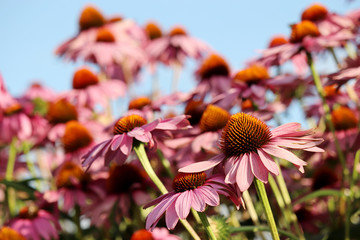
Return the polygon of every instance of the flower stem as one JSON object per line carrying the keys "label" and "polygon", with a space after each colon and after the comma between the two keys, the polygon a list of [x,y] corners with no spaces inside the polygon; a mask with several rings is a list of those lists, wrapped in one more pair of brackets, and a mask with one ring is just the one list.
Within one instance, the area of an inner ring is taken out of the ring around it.
{"label": "flower stem", "polygon": [[[247,190],[242,193],[243,200],[244,198],[246,208],[249,214],[251,219],[253,222],[255,226],[259,226],[260,224],[257,213],[256,212],[253,202],[250,195],[248,191]],[[264,240],[266,239],[262,232],[259,232],[259,235],[262,240]]]}
{"label": "flower stem", "polygon": [[80,221],[81,219],[80,218],[81,214],[80,207],[81,206],[77,205],[76,204],[75,209],[74,221],[77,227],[76,237],[80,240],[83,239],[83,235],[81,226]]}
{"label": "flower stem", "polygon": [[[141,163],[150,178],[158,188],[162,194],[164,194],[168,193],[167,189],[166,188],[156,174],[153,169],[148,158],[145,150],[144,143],[140,142],[135,142],[133,148]],[[185,220],[180,219],[180,220],[183,225],[194,239],[199,240],[201,239],[189,223]]]}
{"label": "flower stem", "polygon": [[254,180],[256,189],[259,197],[261,201],[265,211],[266,216],[271,232],[272,238],[275,240],[280,240],[277,228],[272,212],[267,195],[265,188],[264,183],[259,180],[256,177]]}
{"label": "flower stem", "polygon": [[211,240],[215,240],[217,239],[210,225],[207,217],[204,212],[197,212],[197,213],[199,216],[207,234]]}
{"label": "flower stem", "polygon": [[[6,169],[5,178],[7,181],[11,181],[13,178],[13,174],[15,166],[16,156],[16,151],[17,153],[16,146],[16,142],[17,142],[16,138],[13,138],[10,144],[8,160]],[[12,217],[15,213],[16,209],[16,201],[15,190],[7,186],[7,196],[9,212]]]}
{"label": "flower stem", "polygon": [[161,150],[159,149],[157,149],[157,154],[163,167],[164,167],[166,172],[170,178],[174,178],[174,174],[172,173],[169,160],[165,158]]}
{"label": "flower stem", "polygon": [[291,199],[285,181],[279,164],[277,160],[276,162],[277,163],[279,170],[279,174],[277,177],[278,184],[283,197],[286,208],[286,211],[287,213],[290,217],[291,223],[293,223],[295,228],[295,230],[300,239],[304,240],[305,238],[302,229],[299,224],[297,217],[293,210]]}
{"label": "flower stem", "polygon": [[[270,231],[270,228],[267,226],[243,226],[239,227],[234,227],[230,229],[231,234],[232,233],[245,232],[255,232]],[[298,239],[296,236],[289,232],[287,232],[283,230],[279,229],[279,233],[287,237],[288,237],[293,240],[297,240]]]}

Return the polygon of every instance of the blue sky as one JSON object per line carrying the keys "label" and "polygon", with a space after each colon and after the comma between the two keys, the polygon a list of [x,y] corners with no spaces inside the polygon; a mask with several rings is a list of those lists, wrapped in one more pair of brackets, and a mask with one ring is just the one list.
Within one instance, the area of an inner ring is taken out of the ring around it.
{"label": "blue sky", "polygon": [[[224,1],[189,0],[177,1],[156,0],[148,1],[133,0],[129,1],[47,1],[34,0],[30,1],[0,1],[0,30],[1,34],[0,43],[0,71],[4,78],[7,88],[12,94],[19,95],[34,81],[38,81],[59,92],[70,88],[73,73],[82,63],[75,64],[62,61],[54,55],[54,49],[62,42],[76,34],[78,28],[77,21],[82,8],[87,4],[95,5],[107,16],[117,14],[133,19],[142,26],[149,20],[155,20],[166,30],[177,24],[185,26],[189,33],[209,43],[213,48],[227,59],[234,70],[242,68],[246,60],[256,55],[256,50],[265,48],[269,39],[272,35],[281,33],[287,35],[290,31],[289,24],[299,21],[302,10],[314,2],[307,0],[296,1],[281,0],[265,1],[267,0],[239,1],[232,0]],[[334,0],[330,1],[317,1],[328,7],[332,12],[345,13],[358,7],[356,1],[350,2],[343,0]],[[182,80],[191,78],[195,65],[190,62],[182,75]],[[163,70],[163,80],[169,78],[172,74],[167,70]],[[186,84],[180,86],[185,90]]]}

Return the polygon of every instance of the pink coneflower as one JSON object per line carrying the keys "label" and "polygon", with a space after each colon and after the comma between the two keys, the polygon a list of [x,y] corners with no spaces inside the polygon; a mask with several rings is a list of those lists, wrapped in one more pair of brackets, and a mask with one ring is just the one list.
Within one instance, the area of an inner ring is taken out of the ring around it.
{"label": "pink coneflower", "polygon": [[48,202],[53,203],[57,203],[61,202],[61,209],[66,212],[75,207],[76,205],[82,207],[86,206],[87,201],[92,197],[97,196],[96,191],[95,186],[90,185],[91,177],[89,173],[85,173],[82,169],[80,165],[75,163],[71,161],[65,161],[56,171],[55,181],[57,189],[56,191],[49,191],[45,192],[44,197]]}
{"label": "pink coneflower", "polygon": [[187,56],[188,57],[193,58],[197,60],[201,59],[204,53],[209,52],[210,50],[209,46],[205,43],[199,40],[188,35],[185,29],[181,27],[174,27],[168,34],[154,40],[149,43],[146,48],[149,55],[150,61],[155,62],[159,61],[166,65],[178,65],[182,66]]}
{"label": "pink coneflower", "polygon": [[230,89],[231,81],[230,72],[230,68],[228,64],[224,58],[217,54],[211,54],[203,61],[197,70],[195,74],[199,81],[198,85],[194,91],[194,95],[203,100],[207,93],[209,93],[213,96],[216,96],[222,93],[226,92]]}
{"label": "pink coneflower", "polygon": [[31,84],[31,85],[26,91],[23,96],[24,98],[32,100],[38,98],[42,99],[46,101],[54,101],[57,95],[52,89],[46,87],[41,84],[36,82],[36,83]]}
{"label": "pink coneflower", "polygon": [[285,159],[297,166],[300,172],[304,172],[304,167],[307,163],[302,160],[285,148],[296,149],[302,149],[306,151],[320,152],[324,150],[315,147],[322,142],[321,138],[314,137],[312,130],[306,130],[300,131],[300,123],[288,123],[271,130],[264,122],[250,115],[243,113],[238,113],[231,116],[223,131],[220,141],[220,146],[222,153],[206,161],[196,163],[180,169],[181,172],[196,172],[205,171],[218,165],[223,163],[226,176],[225,182],[231,184],[236,184],[242,192],[248,189],[253,180],[254,176],[265,183],[268,181],[268,173],[279,175],[279,170],[277,165],[270,155]]}
{"label": "pink coneflower", "polygon": [[169,233],[169,231],[165,228],[156,228],[151,231],[151,232],[145,229],[141,229],[133,233],[133,234],[130,239],[131,240],[181,240],[181,238],[175,235]]}
{"label": "pink coneflower", "polygon": [[130,164],[117,165],[113,164],[110,168],[106,178],[100,178],[92,184],[96,185],[99,190],[97,193],[98,197],[97,201],[93,201],[91,205],[84,209],[85,214],[89,217],[94,225],[99,226],[103,226],[109,222],[109,216],[113,213],[115,206],[116,210],[115,218],[117,219],[121,216],[130,216],[131,208],[135,206],[137,207],[146,203],[150,198],[146,192],[145,186],[148,185],[142,171],[134,165]]}
{"label": "pink coneflower", "polygon": [[105,165],[107,165],[114,160],[119,164],[123,164],[131,152],[134,141],[138,141],[148,143],[149,147],[153,147],[156,143],[153,136],[157,136],[166,134],[168,130],[175,130],[188,127],[188,121],[184,115],[166,119],[164,120],[158,119],[148,124],[146,119],[140,115],[132,114],[119,119],[114,126],[113,131],[114,136],[112,138],[98,144],[90,150],[87,154],[82,157],[83,161],[83,166],[87,166],[90,167],[93,162],[102,155],[104,158]]}
{"label": "pink coneflower", "polygon": [[22,105],[7,92],[2,76],[0,75],[0,127],[1,136],[0,139],[0,144],[6,144],[11,142],[14,137],[20,140],[24,140],[29,138],[32,133],[32,128],[30,119],[24,111]]}
{"label": "pink coneflower", "polygon": [[125,84],[121,81],[112,80],[104,81],[100,81],[97,75],[93,73],[89,68],[83,67],[76,71],[73,77],[73,89],[63,94],[63,97],[74,103],[79,106],[84,107],[88,107],[92,109],[98,104],[106,108],[109,99],[114,99],[121,96],[124,96],[127,88]]}
{"label": "pink coneflower", "polygon": [[206,205],[213,206],[218,206],[220,202],[219,194],[222,194],[231,199],[236,205],[238,209],[242,202],[242,198],[237,196],[236,191],[224,182],[224,175],[219,174],[208,177],[205,172],[201,172],[197,173],[181,173],[176,176],[173,181],[173,186],[174,190],[157,198],[144,206],[145,209],[153,205],[158,204],[149,214],[146,219],[146,229],[154,229],[163,214],[166,212],[165,217],[166,224],[168,229],[174,229],[179,219],[186,219],[189,213],[191,208],[199,212],[205,212]]}
{"label": "pink coneflower", "polygon": [[45,240],[58,239],[59,237],[58,232],[61,228],[57,220],[51,214],[44,210],[38,209],[34,205],[29,207],[25,207],[21,209],[18,216],[10,221],[7,225],[21,234],[28,240],[39,240],[43,239]]}

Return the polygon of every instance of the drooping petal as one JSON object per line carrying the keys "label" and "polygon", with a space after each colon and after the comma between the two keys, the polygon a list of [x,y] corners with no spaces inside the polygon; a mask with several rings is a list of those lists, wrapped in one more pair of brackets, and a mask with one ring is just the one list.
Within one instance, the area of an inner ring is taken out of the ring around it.
{"label": "drooping petal", "polygon": [[178,198],[177,199],[175,204],[175,208],[176,212],[180,219],[186,219],[190,211],[191,207],[192,200],[193,196],[193,192],[191,190],[187,190],[187,191],[182,192]]}
{"label": "drooping petal", "polygon": [[236,183],[236,177],[240,162],[242,158],[242,156],[238,157],[240,158],[230,158],[226,160],[226,164],[233,164],[228,172],[226,169],[225,167],[225,171],[226,176],[225,179],[225,183],[234,184]]}
{"label": "drooping petal", "polygon": [[258,149],[258,154],[262,162],[267,169],[271,172],[276,175],[279,175],[279,169],[276,163],[275,162],[267,153],[260,149]]}
{"label": "drooping petal", "polygon": [[254,176],[263,182],[266,183],[268,182],[268,174],[269,172],[262,162],[260,158],[256,153],[252,152],[251,152],[249,157],[251,169]]}
{"label": "drooping petal", "polygon": [[175,209],[175,205],[176,201],[173,201],[173,202],[168,208],[165,215],[165,219],[167,228],[170,230],[174,229],[179,219],[178,215],[177,214]]}
{"label": "drooping petal", "polygon": [[155,228],[156,225],[162,215],[168,208],[177,198],[179,195],[180,194],[171,193],[174,195],[168,195],[167,198],[165,198],[150,212],[146,219],[146,229],[151,229]]}
{"label": "drooping petal", "polygon": [[114,151],[119,147],[122,142],[125,135],[126,134],[122,134],[120,135],[116,135],[114,136],[112,141],[111,142],[111,148],[109,148],[113,151]]}
{"label": "drooping petal", "polygon": [[200,196],[204,199],[205,203],[206,203],[211,206],[218,206],[220,203],[220,199],[218,193],[212,188],[208,186],[202,186],[197,188],[200,194],[198,195]]}
{"label": "drooping petal", "polygon": [[224,154],[219,154],[209,159],[209,160],[196,163],[189,165],[178,170],[180,172],[190,173],[193,172],[200,172],[205,171],[209,169],[214,167],[219,164],[224,160],[225,156]]}
{"label": "drooping petal", "polygon": [[248,154],[244,154],[244,155],[239,164],[239,166],[236,177],[236,182],[241,192],[243,192],[247,190],[250,186],[253,180],[254,176],[251,170],[251,168]]}
{"label": "drooping petal", "polygon": [[303,166],[307,165],[307,163],[299,158],[294,154],[287,150],[281,148],[277,146],[267,144],[269,145],[263,145],[262,149],[267,153],[274,156],[285,159],[297,166],[299,166],[298,168],[303,174]]}
{"label": "drooping petal", "polygon": [[201,194],[198,189],[194,189],[193,192],[194,193],[193,196],[192,205],[191,205],[196,211],[201,212],[205,211],[205,209],[206,205],[204,200],[205,199],[201,198]]}
{"label": "drooping petal", "polygon": [[298,123],[292,122],[294,123],[287,123],[275,128],[276,129],[271,130],[272,137],[275,137],[290,133],[297,131],[299,128],[300,130],[301,125],[302,124]]}

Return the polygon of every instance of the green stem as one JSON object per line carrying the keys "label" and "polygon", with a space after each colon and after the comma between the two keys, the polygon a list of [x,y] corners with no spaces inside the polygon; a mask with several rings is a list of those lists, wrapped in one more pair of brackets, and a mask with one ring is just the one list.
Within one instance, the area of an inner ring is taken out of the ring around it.
{"label": "green stem", "polygon": [[[251,219],[256,227],[260,225],[259,219],[257,214],[252,200],[250,195],[248,191],[247,190],[242,193],[242,196],[244,200],[246,208],[249,214]],[[265,236],[261,233],[263,232],[259,232],[259,234],[262,240],[266,240]]]}
{"label": "green stem", "polygon": [[80,221],[81,212],[80,210],[80,206],[76,205],[75,208],[75,210],[74,221],[77,227],[76,237],[80,240],[83,239],[83,235],[81,226]]}
{"label": "green stem", "polygon": [[[16,138],[13,138],[10,144],[8,160],[6,169],[5,178],[7,181],[11,181],[13,179],[13,175],[15,166],[16,156],[17,152],[16,147],[16,142],[17,142]],[[9,212],[11,216],[14,216],[16,211],[16,199],[15,190],[8,187],[7,188],[7,193],[6,191],[7,196]]]}
{"label": "green stem", "polygon": [[329,47],[328,49],[330,52],[339,70],[340,68],[341,70],[341,64],[338,59],[335,52],[333,47]]}
{"label": "green stem", "polygon": [[295,230],[300,239],[305,239],[302,229],[299,224],[297,217],[293,210],[291,199],[285,181],[279,164],[278,161],[276,161],[279,169],[279,175],[275,178],[277,178],[278,184],[283,197],[285,203],[286,209],[287,214],[290,216],[291,222],[292,223],[294,224]]}
{"label": "green stem", "polygon": [[[344,189],[346,181],[348,184],[350,181],[350,175],[349,170],[346,165],[345,157],[343,153],[336,135],[335,130],[331,117],[330,108],[326,101],[324,91],[321,82],[320,78],[315,68],[311,53],[307,52],[308,66],[309,64],[314,81],[317,91],[321,98],[323,107],[325,114],[325,120],[326,124],[329,128],[333,136],[336,149],[342,168],[343,177],[342,180],[342,188]],[[346,240],[350,239],[349,233],[350,225],[350,219],[345,219],[345,238]],[[345,196],[345,209],[347,209],[349,201],[349,194]],[[345,212],[345,218],[348,216]]]}
{"label": "green stem", "polygon": [[[166,188],[156,174],[153,169],[148,158],[145,150],[144,143],[140,142],[134,142],[134,144],[133,148],[141,163],[150,178],[158,188],[162,194],[164,194],[168,193],[167,189]],[[180,219],[180,221],[194,239],[199,240],[201,239],[189,223],[185,220]]]}
{"label": "green stem", "polygon": [[256,177],[254,180],[256,189],[259,197],[263,205],[267,219],[271,232],[272,238],[275,240],[280,240],[278,232],[274,218],[272,212],[268,199],[264,184],[264,183],[259,180]]}
{"label": "green stem", "polygon": [[[234,227],[230,229],[231,234],[232,233],[243,232],[258,232],[267,231],[271,231],[269,227],[267,226],[242,226],[240,227]],[[290,238],[290,239],[294,240],[298,240],[298,238],[296,236],[289,232],[279,229],[278,230],[278,231],[280,234]]]}
{"label": "green stem", "polygon": [[286,206],[279,188],[275,180],[272,176],[273,175],[269,175],[268,182],[269,180],[269,184],[273,192],[277,202],[285,219],[285,225],[286,229],[290,229],[291,216],[290,216],[288,211],[286,211]]}
{"label": "green stem", "polygon": [[206,232],[207,232],[207,234],[211,240],[215,240],[217,239],[210,225],[207,217],[204,212],[197,212],[198,215],[204,227]]}
{"label": "green stem", "polygon": [[170,163],[164,156],[161,150],[159,149],[157,149],[157,154],[163,167],[165,168],[165,170],[169,177],[174,178],[174,174],[172,173]]}
{"label": "green stem", "polygon": [[358,150],[357,151],[355,156],[354,163],[352,177],[350,183],[350,189],[352,190],[356,181],[357,181],[358,175],[357,166],[359,165],[360,155],[360,149]]}

